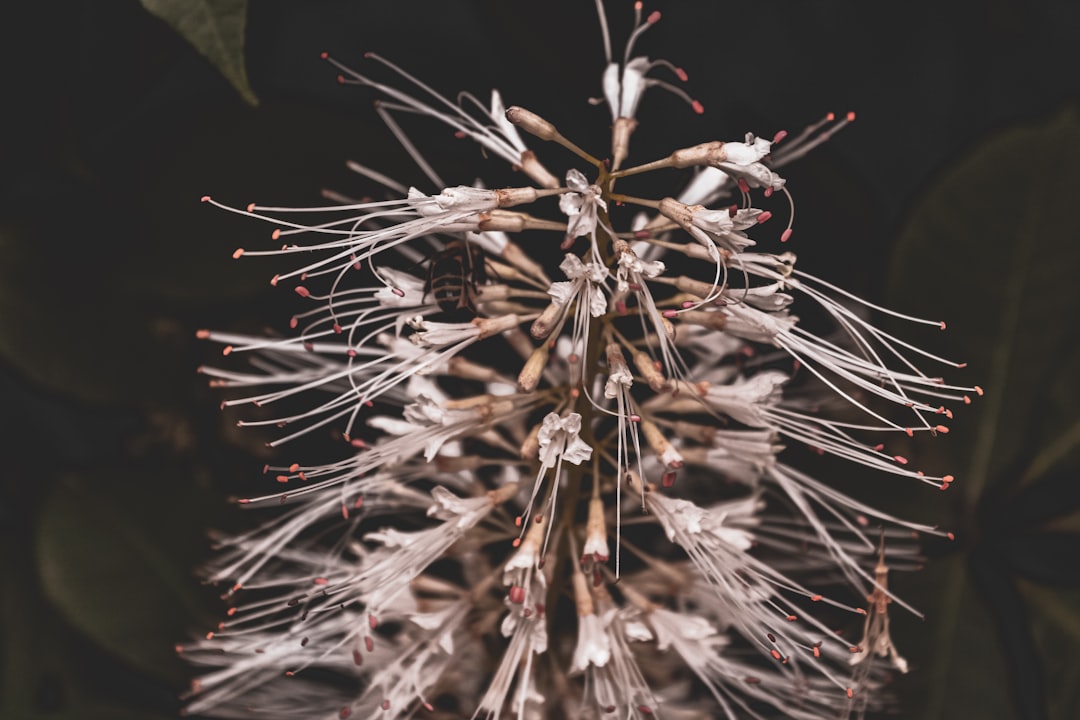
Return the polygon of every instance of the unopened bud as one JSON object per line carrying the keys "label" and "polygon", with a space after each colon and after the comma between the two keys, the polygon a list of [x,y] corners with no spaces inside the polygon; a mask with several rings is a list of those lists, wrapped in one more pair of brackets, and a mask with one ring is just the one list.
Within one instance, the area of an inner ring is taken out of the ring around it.
{"label": "unopened bud", "polygon": [[725,142],[720,141],[709,142],[678,150],[672,153],[669,157],[671,167],[682,168],[697,166],[714,166],[727,160],[727,154],[724,149]]}
{"label": "unopened bud", "polygon": [[486,405],[490,405],[493,400],[495,400],[495,396],[487,393],[455,399],[447,399],[443,401],[443,406],[449,410],[466,410],[478,408]]}
{"label": "unopened bud", "polygon": [[478,318],[473,321],[480,330],[479,338],[484,339],[517,327],[521,322],[516,314],[509,314],[491,318]]}
{"label": "unopened bud", "polygon": [[554,125],[534,113],[519,106],[512,106],[506,110],[506,117],[510,122],[542,140],[551,141],[559,135]]}
{"label": "unopened bud", "polygon": [[521,446],[520,453],[522,460],[534,460],[538,458],[539,446],[539,435],[541,430],[542,424],[538,423],[531,430]]}
{"label": "unopened bud", "polygon": [[530,334],[537,340],[543,340],[549,336],[562,315],[563,307],[553,302],[535,319],[530,329]]}
{"label": "unopened bud", "polygon": [[723,330],[727,327],[728,317],[724,312],[715,312],[696,310],[681,312],[679,318],[682,322],[700,326],[713,330]]}
{"label": "unopened bud", "polygon": [[493,504],[497,505],[512,499],[518,494],[520,488],[518,483],[514,482],[510,482],[494,490],[489,491],[488,495],[491,499]]}
{"label": "unopened bud", "polygon": [[447,371],[449,375],[459,378],[484,382],[495,382],[500,380],[499,374],[494,369],[487,366],[481,365],[459,355],[451,358],[447,361]]}
{"label": "unopened bud", "polygon": [[676,288],[682,291],[698,298],[705,298],[716,291],[716,286],[711,283],[690,278],[684,275],[675,278],[674,284]]}
{"label": "unopened bud", "polygon": [[684,462],[681,455],[667,439],[656,424],[649,420],[643,419],[640,424],[644,435],[648,443],[654,452],[667,467],[678,467]]}
{"label": "unopened bud", "polygon": [[632,357],[635,366],[644,378],[652,390],[658,393],[663,392],[669,388],[668,381],[664,376],[656,367],[653,360],[648,354],[643,351],[634,351]]}
{"label": "unopened bud", "polygon": [[538,196],[537,190],[532,187],[520,187],[516,188],[505,188],[494,190],[498,208],[512,207],[517,205],[535,202]]}
{"label": "unopened bud", "polygon": [[535,390],[549,358],[549,348],[547,343],[543,343],[533,351],[520,372],[517,381],[519,391],[525,393]]}

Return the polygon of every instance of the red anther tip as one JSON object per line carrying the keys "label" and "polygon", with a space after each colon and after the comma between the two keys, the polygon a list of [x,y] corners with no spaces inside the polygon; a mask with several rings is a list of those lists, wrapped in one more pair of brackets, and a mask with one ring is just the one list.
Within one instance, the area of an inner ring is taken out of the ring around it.
{"label": "red anther tip", "polygon": [[949,428],[947,426],[941,425],[937,425],[936,427],[935,425],[935,430],[939,433],[946,434],[949,432]]}
{"label": "red anther tip", "polygon": [[786,619],[789,622],[794,622],[798,620],[797,616],[792,614],[787,616]]}
{"label": "red anther tip", "polygon": [[775,660],[780,660],[782,656],[781,655],[776,649],[771,649],[770,653]]}
{"label": "red anther tip", "polygon": [[908,461],[905,457],[897,455],[898,456],[894,456],[894,460],[898,463],[902,465],[907,465]]}
{"label": "red anther tip", "polygon": [[854,694],[853,689],[849,687],[849,688],[846,689],[846,694],[848,698],[852,698]]}
{"label": "red anther tip", "polygon": [[521,544],[521,539],[519,538],[515,538],[512,542],[512,547],[516,548],[520,546]]}
{"label": "red anther tip", "polygon": [[245,252],[243,248],[237,248],[232,254],[233,259],[239,259],[244,253]]}
{"label": "red anther tip", "polygon": [[855,120],[856,116],[855,112],[851,111],[849,111],[846,115],[846,119],[848,122],[852,122]]}
{"label": "red anther tip", "polygon": [[764,192],[764,196],[767,198],[772,196],[773,192],[773,191],[772,187],[767,187]]}
{"label": "red anther tip", "polygon": [[969,396],[965,395],[964,397],[963,395],[963,402],[966,404],[970,404],[971,400]]}
{"label": "red anther tip", "polygon": [[246,210],[248,213],[252,213],[256,207],[256,203],[252,202],[247,205]]}
{"label": "red anther tip", "polygon": [[365,59],[369,59],[373,57],[375,53],[368,51],[363,53],[362,57]]}
{"label": "red anther tip", "polygon": [[823,596],[819,594],[817,595],[812,595],[809,599],[813,602],[818,602],[822,600]]}
{"label": "red anther tip", "polygon": [[764,223],[771,219],[772,215],[771,211],[765,210],[758,215],[757,219],[757,223],[760,224]]}
{"label": "red anther tip", "polygon": [[313,579],[313,584],[321,586],[324,586],[328,584],[328,579],[324,577],[320,577]]}
{"label": "red anther tip", "polygon": [[229,345],[222,349],[222,355],[227,356],[231,354],[233,350],[233,346]]}
{"label": "red anther tip", "polygon": [[208,339],[210,336],[210,331],[205,329],[201,329],[196,331],[196,337],[199,339]]}
{"label": "red anther tip", "polygon": [[774,136],[772,143],[776,144],[780,142],[787,137],[788,134],[786,130],[779,130]]}
{"label": "red anther tip", "polygon": [[942,477],[942,482],[946,483],[947,484],[951,483],[955,480],[954,476],[950,475],[946,475]]}
{"label": "red anther tip", "polygon": [[950,532],[947,532],[946,535],[947,539],[951,540],[949,541],[954,541],[955,537],[954,533]]}
{"label": "red anther tip", "polygon": [[278,283],[279,279],[279,275],[275,275],[270,281],[271,285],[276,287]]}
{"label": "red anther tip", "polygon": [[[339,719],[344,720],[350,717],[352,713],[351,709],[348,707],[342,707],[339,712]],[[325,52],[323,55],[325,56]]]}
{"label": "red anther tip", "polygon": [[981,396],[985,395],[983,389],[979,386],[974,386],[973,390],[974,389],[977,395]]}
{"label": "red anther tip", "polygon": [[750,189],[748,184],[745,179],[740,178],[737,183],[739,188],[743,193],[747,193]]}
{"label": "red anther tip", "polygon": [[695,303],[692,301],[685,301],[681,303],[681,305],[683,309],[689,309],[695,306]]}
{"label": "red anther tip", "polygon": [[389,710],[389,709],[391,705],[389,700],[387,699],[388,700],[384,700],[381,706],[383,710]]}
{"label": "red anther tip", "polygon": [[336,76],[336,82],[339,84],[345,84],[345,80],[344,76],[340,74]]}
{"label": "red anther tip", "polygon": [[913,437],[913,430],[910,428],[905,428],[904,430],[905,434],[909,437]]}
{"label": "red anther tip", "polygon": [[832,112],[828,112],[825,118],[826,120],[831,122],[831,121],[835,120],[835,114]]}
{"label": "red anther tip", "polygon": [[525,591],[523,587],[514,585],[510,589],[508,596],[511,603],[516,604],[522,604],[525,598]]}
{"label": "red anther tip", "polygon": [[298,463],[292,463],[289,467],[289,472],[294,472],[298,471],[300,467]]}
{"label": "red anther tip", "polygon": [[306,287],[302,286],[296,286],[294,289],[297,294],[304,298],[309,297],[310,291]]}
{"label": "red anther tip", "polygon": [[944,321],[940,321],[939,326],[942,331],[946,330],[946,322]]}
{"label": "red anther tip", "polygon": [[695,99],[691,101],[691,106],[694,112],[699,115],[704,113],[704,108],[703,104],[699,101]]}
{"label": "red anther tip", "polygon": [[967,367],[968,363],[966,362],[962,362],[957,364],[957,368],[959,369],[963,369]]}
{"label": "red anther tip", "polygon": [[660,21],[661,17],[661,11],[653,11],[647,18],[646,22],[650,24],[654,24]]}
{"label": "red anther tip", "polygon": [[780,238],[781,242],[787,242],[790,238],[792,234],[792,229],[788,228],[782,233]]}
{"label": "red anther tip", "polygon": [[684,69],[680,67],[676,67],[674,71],[676,75],[680,81],[684,82],[688,81],[688,75]]}
{"label": "red anther tip", "polygon": [[651,234],[649,230],[639,230],[634,232],[634,239],[643,239],[651,237]]}
{"label": "red anther tip", "polygon": [[281,230],[279,229],[275,229],[271,234],[271,238],[276,241],[280,238],[281,234]]}
{"label": "red anther tip", "polygon": [[320,58],[324,60],[328,59],[329,58],[329,54],[324,51],[320,53]]}
{"label": "red anther tip", "polygon": [[211,197],[209,195],[205,195],[201,197],[200,201],[206,203],[204,202],[209,202],[211,201]]}
{"label": "red anther tip", "polygon": [[669,319],[677,317],[678,313],[674,310],[665,310],[662,314],[664,318],[668,318]]}
{"label": "red anther tip", "polygon": [[289,479],[288,476],[284,475],[280,475],[276,476],[276,481],[280,483],[287,483]]}

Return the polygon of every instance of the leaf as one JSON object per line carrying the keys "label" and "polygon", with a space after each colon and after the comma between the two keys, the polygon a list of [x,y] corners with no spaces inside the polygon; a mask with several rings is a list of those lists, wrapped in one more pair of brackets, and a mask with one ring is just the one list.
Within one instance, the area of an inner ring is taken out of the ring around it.
{"label": "leaf", "polygon": [[196,624],[206,627],[211,622],[207,599],[192,572],[201,559],[207,542],[189,518],[207,513],[191,481],[174,470],[145,477],[133,472],[70,478],[59,484],[43,506],[36,539],[36,558],[45,596],[72,624],[101,647],[140,670],[174,683],[183,677],[182,665],[173,652],[174,643],[184,640]]}
{"label": "leaf", "polygon": [[[1036,718],[1080,681],[1077,673],[1042,683],[1038,666],[1060,668],[1045,653],[1021,673],[1018,669],[1039,646],[1031,641],[1032,628],[1046,624],[1016,593],[1017,577],[988,573],[989,566],[1048,578],[1049,568],[1010,568],[1000,543],[1008,544],[1008,557],[1020,564],[1044,543],[1030,538],[995,538],[1010,521],[1033,532],[1030,522],[1046,519],[1045,500],[1030,503],[1031,517],[1018,517],[1015,498],[1044,477],[1074,477],[1080,443],[1080,364],[1076,328],[1080,310],[1080,285],[1074,278],[1080,261],[1080,228],[1072,215],[1080,189],[1080,121],[1075,110],[1064,111],[1041,125],[1012,129],[986,141],[945,174],[915,207],[899,243],[892,268],[892,307],[948,322],[949,330],[923,344],[948,357],[970,362],[960,381],[984,386],[986,393],[969,408],[958,405],[950,433],[923,455],[924,465],[955,474],[952,517],[940,513],[943,524],[957,533],[959,550],[972,552],[970,563],[938,560],[952,569],[934,583],[924,582],[912,593],[930,620],[934,645],[914,660],[934,682],[921,700],[910,698],[908,712],[920,718],[981,717],[972,707]],[[1051,479],[1045,487],[1065,492],[1069,486]],[[1035,697],[1044,683],[1051,698]],[[957,371],[947,371],[947,379],[956,380]]]}
{"label": "leaf", "polygon": [[255,105],[259,102],[249,83],[244,60],[245,35],[247,14],[247,0],[140,0],[141,4],[150,12],[168,23],[200,53],[212,63],[249,104]]}

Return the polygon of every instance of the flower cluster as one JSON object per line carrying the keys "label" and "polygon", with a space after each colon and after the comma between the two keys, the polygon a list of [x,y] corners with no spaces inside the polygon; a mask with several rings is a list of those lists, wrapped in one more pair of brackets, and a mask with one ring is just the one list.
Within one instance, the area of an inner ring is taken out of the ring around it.
{"label": "flower cluster", "polygon": [[[770,233],[772,212],[753,203],[777,194],[790,219],[795,207],[781,170],[852,121],[830,115],[791,139],[782,133],[680,147],[663,159],[627,167],[637,108],[649,88],[663,88],[702,111],[680,86],[687,74],[672,64],[632,55],[637,39],[660,19],[635,5],[636,23],[622,58],[613,58],[603,8],[597,2],[608,64],[602,75],[603,99],[612,114],[609,159],[596,159],[536,113],[463,94],[454,104],[384,58],[367,56],[386,83],[330,59],[343,83],[364,86],[381,97],[376,109],[436,188],[430,195],[354,164],[387,198],[304,208],[212,205],[272,224],[277,249],[234,253],[299,258],[272,283],[289,283],[308,304],[285,339],[203,331],[199,335],[251,358],[248,368],[202,368],[216,386],[233,389],[225,405],[258,407],[242,425],[282,427],[274,447],[310,433],[336,433],[348,443],[338,460],[267,466],[279,491],[239,501],[273,514],[254,530],[225,539],[209,578],[228,587],[228,620],[181,652],[207,671],[193,686],[188,712],[223,717],[312,718],[431,717],[826,718],[878,707],[889,669],[908,670],[888,632],[888,567],[915,564],[912,531],[945,534],[881,511],[788,464],[801,447],[945,490],[953,478],[917,472],[879,438],[947,432],[948,405],[980,392],[922,373],[915,359],[948,364],[870,323],[871,311],[887,312],[797,268],[795,254],[766,250],[792,238],[792,224]],[[529,178],[521,187],[498,189],[444,183],[397,120],[415,114],[450,127]],[[630,195],[640,174],[664,168],[685,169],[682,191],[661,199]],[[805,329],[793,312],[799,302],[832,323],[825,335]],[[563,169],[554,174],[531,146],[542,147]],[[944,325],[891,313],[914,324]]]}

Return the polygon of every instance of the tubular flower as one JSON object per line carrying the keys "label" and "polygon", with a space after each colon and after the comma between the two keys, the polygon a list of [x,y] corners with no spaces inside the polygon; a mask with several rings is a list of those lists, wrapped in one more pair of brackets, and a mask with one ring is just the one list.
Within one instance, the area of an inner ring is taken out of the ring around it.
{"label": "tubular flower", "polygon": [[[870,478],[885,474],[946,490],[953,476],[923,473],[889,447],[889,439],[946,433],[952,405],[982,392],[922,371],[921,362],[961,368],[879,328],[872,312],[935,328],[945,324],[890,312],[796,268],[796,255],[778,248],[792,237],[791,189],[779,171],[852,121],[829,116],[788,140],[785,132],[674,148],[669,156],[626,167],[637,109],[647,88],[662,86],[701,109],[683,90],[651,74],[687,75],[671,63],[632,56],[633,46],[661,17],[635,4],[635,25],[622,59],[613,58],[604,10],[597,0],[607,64],[599,82],[613,122],[612,145],[598,160],[535,112],[462,93],[455,104],[385,59],[368,55],[371,71],[359,72],[327,56],[344,82],[380,96],[377,111],[431,183],[428,189],[409,188],[372,169],[351,164],[384,198],[308,208],[208,203],[271,225],[272,248],[233,253],[301,259],[271,280],[294,288],[303,304],[284,338],[201,330],[230,360],[200,370],[231,393],[224,406],[255,408],[239,424],[280,428],[269,444],[303,456],[307,438],[329,435],[343,440],[339,455],[266,466],[273,490],[238,502],[266,515],[251,531],[216,538],[221,550],[206,576],[226,589],[227,620],[180,651],[206,672],[192,685],[187,712],[216,717],[314,718],[385,717],[489,718],[608,717],[826,718],[885,706],[889,670],[908,670],[889,633],[888,605],[912,610],[887,588],[887,568],[910,569],[919,562],[911,533],[949,533],[889,514],[795,467],[802,447],[850,461]],[[396,121],[404,113],[446,125],[528,179],[518,188],[447,184]],[[630,194],[640,175],[663,168],[683,171],[683,191],[654,199]],[[789,224],[774,234],[764,230],[774,192],[788,199]],[[805,307],[834,324],[821,335],[798,320]]]}

